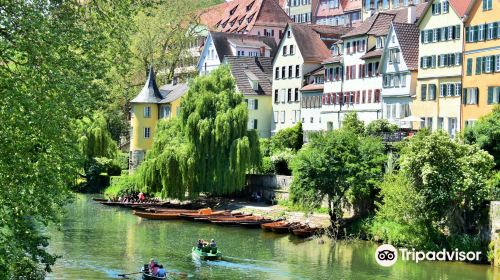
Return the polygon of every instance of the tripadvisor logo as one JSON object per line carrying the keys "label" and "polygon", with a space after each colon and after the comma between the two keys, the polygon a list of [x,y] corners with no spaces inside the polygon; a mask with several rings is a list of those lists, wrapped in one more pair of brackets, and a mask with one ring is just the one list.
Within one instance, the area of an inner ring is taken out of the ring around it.
{"label": "tripadvisor logo", "polygon": [[395,247],[389,244],[383,244],[376,249],[375,258],[378,264],[385,267],[389,267],[395,264],[398,258],[398,252],[402,261],[409,261],[417,263],[421,261],[479,261],[481,253],[479,250],[475,252],[471,251],[467,252],[456,249],[451,251],[444,249],[440,251],[417,251],[414,249],[410,250],[405,248],[399,248],[399,252]]}

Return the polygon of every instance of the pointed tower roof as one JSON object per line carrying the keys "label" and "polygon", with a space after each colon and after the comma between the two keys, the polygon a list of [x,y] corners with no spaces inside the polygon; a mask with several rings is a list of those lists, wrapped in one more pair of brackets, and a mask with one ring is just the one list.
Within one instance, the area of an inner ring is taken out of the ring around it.
{"label": "pointed tower roof", "polygon": [[148,77],[144,86],[138,95],[132,100],[131,99],[131,103],[157,103],[162,99],[163,99],[161,94],[157,86],[155,79],[155,74],[153,69],[151,65],[149,72]]}

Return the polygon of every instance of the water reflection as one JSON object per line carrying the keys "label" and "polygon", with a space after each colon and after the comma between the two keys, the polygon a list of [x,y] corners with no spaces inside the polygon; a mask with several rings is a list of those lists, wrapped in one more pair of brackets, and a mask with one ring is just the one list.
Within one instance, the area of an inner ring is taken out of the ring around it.
{"label": "water reflection", "polygon": [[[88,196],[78,195],[74,204],[70,207],[62,225],[62,232],[49,228],[52,237],[50,250],[62,256],[47,279],[116,279],[118,274],[135,272],[152,257],[158,259],[169,271],[186,272],[192,279],[496,279],[498,273],[488,266],[457,263],[426,263],[412,264],[399,262],[391,268],[384,268],[377,265],[374,259],[375,245],[368,242],[339,242],[335,245],[325,239],[325,244],[319,244],[316,240],[304,241],[289,235],[280,235],[255,229],[247,229],[236,227],[223,227],[209,224],[184,221],[155,221],[143,220],[132,215],[129,210],[102,206],[90,200]],[[198,238],[216,239],[223,254],[223,260],[216,262],[202,262],[194,260],[191,256],[191,248]]]}

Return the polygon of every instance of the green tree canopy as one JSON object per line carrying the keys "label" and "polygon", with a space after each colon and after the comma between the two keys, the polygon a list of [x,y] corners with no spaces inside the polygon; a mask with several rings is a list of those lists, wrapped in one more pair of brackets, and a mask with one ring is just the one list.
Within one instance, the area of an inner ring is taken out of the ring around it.
{"label": "green tree canopy", "polygon": [[217,194],[230,193],[241,189],[245,184],[246,172],[260,163],[259,139],[255,130],[247,131],[248,113],[241,94],[237,93],[234,80],[231,75],[228,67],[220,67],[207,76],[199,77],[191,82],[187,93],[181,103],[181,118],[163,122],[159,125],[153,147],[145,160],[140,166],[138,173],[141,183],[148,192],[161,192],[166,197],[185,199],[186,192],[192,197],[202,192]]}
{"label": "green tree canopy", "polygon": [[296,203],[300,203],[310,208],[318,207],[325,198],[328,202],[329,212],[332,222],[336,223],[342,216],[342,207],[348,193],[351,193],[351,197],[361,198],[370,194],[377,178],[381,177],[385,157],[383,153],[383,147],[379,140],[363,138],[347,128],[325,133],[311,135],[311,141],[300,150],[292,163],[292,167],[294,178],[291,189],[292,200]]}
{"label": "green tree canopy", "polygon": [[357,134],[363,134],[365,130],[365,126],[363,121],[359,120],[356,112],[350,112],[345,115],[345,116],[342,122],[342,128],[349,130]]}
{"label": "green tree canopy", "polygon": [[380,120],[375,120],[366,125],[365,130],[366,135],[379,136],[383,133],[386,133],[395,132],[398,130],[398,126],[394,124],[391,124],[388,120],[384,119],[378,119]]}
{"label": "green tree canopy", "polygon": [[75,128],[76,120],[88,115],[109,92],[105,86],[108,72],[116,62],[121,34],[117,30],[120,23],[117,19],[128,13],[126,0],[117,4],[98,1],[52,1],[35,0],[31,1],[3,1],[0,10],[0,133],[0,206],[0,279],[43,279],[56,258],[45,250],[49,240],[40,232],[46,224],[59,221],[62,206],[70,199],[69,188],[78,172],[80,156],[78,148],[78,135]]}
{"label": "green tree canopy", "polygon": [[486,151],[491,154],[494,158],[497,169],[500,169],[500,105],[496,105],[491,113],[481,118],[471,127],[467,127],[464,132],[465,140],[468,143],[473,143],[477,144],[480,148]]}

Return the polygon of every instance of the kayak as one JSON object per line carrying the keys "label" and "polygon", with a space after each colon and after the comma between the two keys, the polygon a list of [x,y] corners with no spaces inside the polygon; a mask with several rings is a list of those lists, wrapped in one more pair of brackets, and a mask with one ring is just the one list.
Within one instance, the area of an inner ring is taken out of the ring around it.
{"label": "kayak", "polygon": [[222,258],[222,254],[217,248],[215,253],[213,253],[213,251],[208,252],[204,252],[196,247],[193,247],[192,250],[192,254],[193,256],[202,260],[219,260]]}

